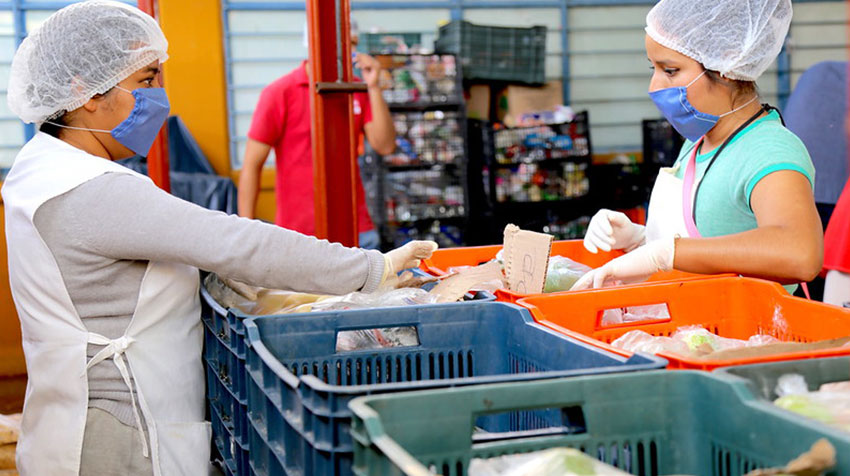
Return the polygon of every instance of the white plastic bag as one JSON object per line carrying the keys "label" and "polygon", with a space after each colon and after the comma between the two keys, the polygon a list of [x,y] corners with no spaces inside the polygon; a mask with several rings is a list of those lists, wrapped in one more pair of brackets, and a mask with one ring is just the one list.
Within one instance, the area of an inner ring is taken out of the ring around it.
{"label": "white plastic bag", "polygon": [[601,462],[575,449],[569,448],[552,448],[546,450],[522,454],[509,455],[486,459],[474,459],[470,462],[468,476],[565,476],[592,475],[625,476],[629,474],[614,467]]}
{"label": "white plastic bag", "polygon": [[777,384],[776,393],[781,396],[773,403],[782,408],[835,427],[850,432],[850,382],[835,382],[823,384],[818,391],[810,392],[804,377],[798,374],[787,374],[780,377]]}

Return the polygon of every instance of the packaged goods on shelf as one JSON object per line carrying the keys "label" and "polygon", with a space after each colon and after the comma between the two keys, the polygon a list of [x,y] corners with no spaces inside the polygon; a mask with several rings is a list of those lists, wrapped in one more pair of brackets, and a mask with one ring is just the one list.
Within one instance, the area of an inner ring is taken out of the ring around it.
{"label": "packaged goods on shelf", "polygon": [[464,190],[459,178],[447,175],[439,170],[414,170],[387,173],[385,196],[388,222],[409,222],[428,219],[435,219],[459,217],[465,215],[464,202]]}
{"label": "packaged goods on shelf", "polygon": [[588,163],[580,163],[566,162],[552,165],[522,164],[508,168],[500,168],[495,171],[495,189],[497,202],[535,202],[561,200],[582,197],[588,194],[590,186],[587,174]]}
{"label": "packaged goods on shelf", "polygon": [[393,119],[397,135],[396,142],[396,150],[391,154],[384,156],[384,164],[391,166],[399,166],[455,163],[464,157],[464,144],[461,123],[461,116],[458,112],[437,110],[433,111],[406,113],[393,113]]}
{"label": "packaged goods on shelf", "polygon": [[581,157],[589,155],[589,142],[587,138],[586,123],[586,114],[581,114],[576,116],[585,120],[561,124],[498,130],[494,132],[495,157],[498,164],[529,163],[545,160],[562,159],[572,157]]}
{"label": "packaged goods on shelf", "polygon": [[377,57],[383,67],[380,78],[380,82],[385,100],[391,105],[399,104],[410,105],[423,104],[458,103],[461,99],[461,92],[458,87],[457,80],[457,67],[454,55],[386,55]]}

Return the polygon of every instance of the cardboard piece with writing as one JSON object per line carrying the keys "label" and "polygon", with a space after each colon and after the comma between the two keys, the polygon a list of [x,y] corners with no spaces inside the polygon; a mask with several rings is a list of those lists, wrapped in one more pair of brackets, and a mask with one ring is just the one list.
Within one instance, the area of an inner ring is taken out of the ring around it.
{"label": "cardboard piece with writing", "polygon": [[535,294],[543,292],[553,240],[553,236],[545,234],[522,230],[518,227],[511,224],[504,229],[504,247],[503,256],[508,287],[512,291],[523,294]]}

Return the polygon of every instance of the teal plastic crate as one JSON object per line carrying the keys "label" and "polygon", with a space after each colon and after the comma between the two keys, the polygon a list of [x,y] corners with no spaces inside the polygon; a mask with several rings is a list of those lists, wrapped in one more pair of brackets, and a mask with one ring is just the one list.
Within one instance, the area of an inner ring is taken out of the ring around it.
{"label": "teal plastic crate", "polygon": [[[250,443],[250,463],[258,474],[350,475],[354,449],[349,432],[351,414],[347,404],[354,398],[369,394],[464,386],[480,383],[529,381],[569,376],[662,369],[667,362],[657,357],[638,354],[629,359],[570,338],[535,323],[527,310],[511,304],[482,302],[324,313],[247,320],[249,389],[248,409],[250,422],[258,437]],[[409,326],[416,327],[419,345],[355,351],[336,351],[336,339],[340,332],[351,330]],[[480,423],[484,428],[508,431],[572,424],[573,415],[568,412],[531,411],[484,419]],[[259,454],[255,441],[268,448]]]}
{"label": "teal plastic crate", "polygon": [[435,43],[435,50],[439,53],[448,53],[457,55],[465,80],[479,80],[512,82],[538,85],[545,82],[546,37],[547,31],[546,26],[537,26],[525,28],[479,25],[464,21],[453,21],[439,28],[439,35]]}
{"label": "teal plastic crate", "polygon": [[[435,472],[447,476],[464,476],[470,460],[558,447],[574,447],[604,462],[637,475],[679,474],[725,476],[739,476],[758,468],[783,466],[821,438],[827,438],[835,447],[839,464],[829,475],[850,475],[850,434],[796,418],[755,396],[746,381],[718,374],[692,371],[654,371],[635,373],[550,380],[517,384],[498,384],[357,398],[349,404],[354,414],[351,433],[355,443],[354,471],[358,475],[429,475]],[[562,430],[481,434],[473,432],[476,417],[536,408],[553,408],[580,414],[582,424]]]}

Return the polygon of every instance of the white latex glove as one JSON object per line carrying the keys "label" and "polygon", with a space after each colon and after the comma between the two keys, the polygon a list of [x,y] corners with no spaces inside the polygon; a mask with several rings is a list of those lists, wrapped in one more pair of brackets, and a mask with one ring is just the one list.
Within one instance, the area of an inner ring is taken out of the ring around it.
{"label": "white latex glove", "polygon": [[571,291],[593,288],[601,288],[607,280],[618,280],[628,283],[639,282],[645,280],[651,275],[660,271],[669,271],[673,267],[675,252],[675,238],[671,237],[652,241],[587,273],[572,286]]}
{"label": "white latex glove", "polygon": [[398,273],[404,270],[418,267],[422,259],[430,258],[434,251],[438,248],[438,243],[431,241],[411,241],[401,247],[392,250],[384,254],[385,266],[380,288],[396,288],[407,283],[412,276],[398,276]]}
{"label": "white latex glove", "polygon": [[614,249],[620,249],[631,251],[645,242],[645,226],[633,224],[625,214],[606,209],[600,209],[592,218],[583,242],[585,248],[592,253],[596,253],[600,250],[608,252]]}

